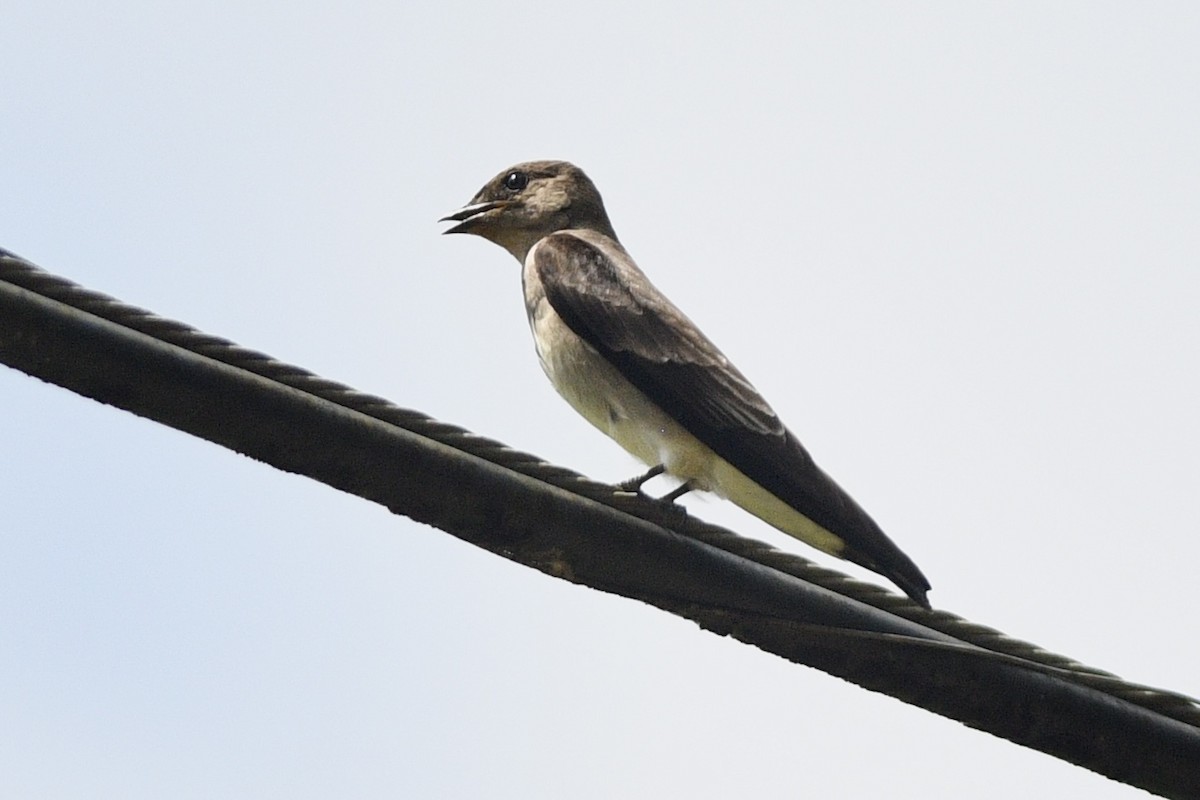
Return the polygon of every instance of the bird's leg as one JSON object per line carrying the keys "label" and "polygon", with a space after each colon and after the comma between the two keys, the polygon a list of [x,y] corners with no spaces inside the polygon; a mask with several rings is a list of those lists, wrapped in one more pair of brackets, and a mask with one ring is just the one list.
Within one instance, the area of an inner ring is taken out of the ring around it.
{"label": "bird's leg", "polygon": [[644,474],[622,482],[617,485],[620,490],[627,492],[641,493],[641,488],[647,481],[664,473],[665,469],[665,465],[659,464],[648,471]]}
{"label": "bird's leg", "polygon": [[689,492],[694,488],[690,482],[685,482],[667,494],[660,498],[660,502],[673,503],[681,496]]}

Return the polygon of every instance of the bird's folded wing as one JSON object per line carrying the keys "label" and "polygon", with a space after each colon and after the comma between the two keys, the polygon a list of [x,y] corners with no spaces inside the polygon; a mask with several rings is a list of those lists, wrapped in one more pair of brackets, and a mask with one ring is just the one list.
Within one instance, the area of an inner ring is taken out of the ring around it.
{"label": "bird's folded wing", "polygon": [[571,329],[613,363],[641,390],[702,440],[701,432],[729,430],[766,436],[783,436],[783,425],[760,394],[696,326],[651,284],[617,242],[587,231],[558,232],[541,241],[534,252],[535,266],[550,305]]}

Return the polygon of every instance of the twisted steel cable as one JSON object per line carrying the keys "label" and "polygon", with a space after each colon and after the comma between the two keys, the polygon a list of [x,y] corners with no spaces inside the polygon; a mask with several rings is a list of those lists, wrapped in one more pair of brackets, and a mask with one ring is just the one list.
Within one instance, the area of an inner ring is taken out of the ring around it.
{"label": "twisted steel cable", "polygon": [[[625,513],[942,633],[957,642],[908,639],[905,644],[957,651],[978,658],[993,659],[1056,675],[1191,726],[1200,728],[1200,702],[1180,694],[1124,681],[1116,676],[942,610],[930,611],[891,591],[703,521],[646,496],[622,491],[465,429],[398,406],[229,341],[125,303],[45,271],[6,250],[0,249],[0,280],[145,335],[368,416]],[[684,607],[679,612],[714,624],[713,614],[692,614]],[[881,636],[870,632],[844,631],[837,634],[852,637]]]}

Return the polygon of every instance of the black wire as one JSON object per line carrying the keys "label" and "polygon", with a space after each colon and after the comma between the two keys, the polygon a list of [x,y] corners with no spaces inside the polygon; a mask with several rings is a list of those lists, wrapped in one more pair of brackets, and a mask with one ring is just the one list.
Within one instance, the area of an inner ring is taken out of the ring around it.
{"label": "black wire", "polygon": [[757,646],[1169,797],[1200,796],[1200,708],[1191,698],[1134,684],[942,611],[927,611],[905,598],[630,494],[420,414],[75,285],[0,249],[0,360],[46,380],[357,494],[544,572],[651,603]]}

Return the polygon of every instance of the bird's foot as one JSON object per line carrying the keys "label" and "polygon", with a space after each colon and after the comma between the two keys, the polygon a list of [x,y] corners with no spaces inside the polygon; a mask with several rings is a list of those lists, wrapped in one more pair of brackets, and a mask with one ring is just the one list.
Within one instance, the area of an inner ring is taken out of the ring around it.
{"label": "bird's foot", "polygon": [[664,473],[665,471],[665,466],[661,464],[652,468],[644,474],[622,482],[617,484],[617,488],[624,492],[631,493],[642,494],[642,487],[647,481]]}
{"label": "bird's foot", "polygon": [[657,477],[666,471],[665,465],[659,464],[658,466],[648,470],[646,474],[618,483],[617,491],[624,494],[635,494],[639,498],[652,501],[662,514],[661,523],[668,524],[678,524],[688,517],[688,511],[682,505],[678,505],[676,501],[692,490],[691,483],[682,483],[665,494],[660,498],[655,498],[642,491],[642,486],[653,477]]}
{"label": "bird's foot", "polygon": [[667,494],[660,498],[660,502],[668,504],[675,504],[676,500],[688,492],[692,491],[693,487],[690,482],[685,482]]}

